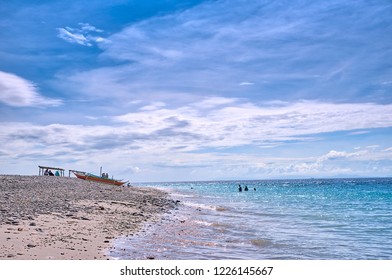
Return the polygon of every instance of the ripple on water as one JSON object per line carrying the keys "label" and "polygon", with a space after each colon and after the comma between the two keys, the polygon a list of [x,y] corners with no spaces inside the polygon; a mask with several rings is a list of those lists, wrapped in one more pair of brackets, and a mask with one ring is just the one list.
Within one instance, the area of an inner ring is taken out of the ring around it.
{"label": "ripple on water", "polygon": [[250,243],[253,245],[257,247],[265,247],[273,245],[273,242],[269,240],[265,239],[252,239],[251,238]]}

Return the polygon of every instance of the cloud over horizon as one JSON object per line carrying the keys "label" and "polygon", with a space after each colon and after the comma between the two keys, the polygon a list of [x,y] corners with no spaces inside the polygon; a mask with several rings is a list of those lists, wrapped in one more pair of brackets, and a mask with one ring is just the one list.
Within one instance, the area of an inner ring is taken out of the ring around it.
{"label": "cloud over horizon", "polygon": [[[120,159],[127,156],[138,157],[141,163],[153,154],[158,165],[162,167],[165,158],[170,158],[169,166],[190,166],[195,169],[215,165],[218,158],[224,158],[230,162],[235,163],[243,157],[247,159],[247,165],[260,166],[266,171],[276,165],[267,164],[266,160],[257,160],[256,154],[269,147],[286,146],[293,142],[305,144],[320,141],[324,138],[323,134],[345,131],[350,135],[350,131],[378,129],[392,127],[392,105],[362,104],[337,104],[303,101],[295,104],[258,106],[247,102],[239,104],[229,99],[206,98],[194,104],[173,109],[165,108],[165,104],[156,104],[148,108],[142,106],[138,112],[110,117],[111,122],[106,125],[72,125],[56,124],[40,126],[29,123],[11,123],[8,131],[1,133],[0,139],[4,144],[0,152],[14,159],[21,158],[52,157],[61,158],[66,162],[85,162],[84,158],[89,155],[97,159],[97,152],[102,161]],[[355,157],[369,155],[362,151],[342,152],[331,150],[326,154],[315,159],[312,164],[297,159],[295,165],[284,163],[286,173],[324,168],[331,159],[351,159]],[[236,149],[254,146],[253,156],[247,152],[237,153]],[[278,171],[274,168],[270,172],[277,175]],[[368,111],[379,112],[369,116]],[[135,168],[138,174],[142,173],[139,167]],[[391,153],[387,148],[384,153]],[[207,108],[204,104],[210,104]],[[377,147],[378,151],[383,147]],[[283,168],[280,163],[279,168]]]}

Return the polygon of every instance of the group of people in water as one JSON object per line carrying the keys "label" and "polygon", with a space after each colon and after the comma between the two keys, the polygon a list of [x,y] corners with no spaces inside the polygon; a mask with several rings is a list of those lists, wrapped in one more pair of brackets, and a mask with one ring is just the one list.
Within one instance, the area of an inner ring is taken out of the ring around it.
{"label": "group of people in water", "polygon": [[[238,189],[239,192],[242,192],[243,190],[242,186],[239,184]],[[245,185],[244,190],[244,191],[248,191],[248,189],[249,191],[248,186]],[[253,190],[256,191],[256,189],[254,186]]]}
{"label": "group of people in water", "polygon": [[60,176],[60,174],[58,170],[54,173],[50,170],[48,169],[46,169],[44,173],[44,176]]}

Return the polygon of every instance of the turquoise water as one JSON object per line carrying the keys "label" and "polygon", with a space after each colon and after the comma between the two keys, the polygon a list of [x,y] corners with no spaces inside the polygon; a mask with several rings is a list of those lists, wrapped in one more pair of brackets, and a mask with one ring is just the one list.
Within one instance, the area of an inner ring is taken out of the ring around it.
{"label": "turquoise water", "polygon": [[[282,180],[270,181],[244,181],[165,183],[143,185],[157,187],[170,192],[175,199],[181,200],[181,206],[157,225],[148,225],[141,234],[127,238],[119,238],[115,244],[116,249],[110,253],[114,259],[144,259],[148,257],[158,259],[347,259],[392,259],[392,178],[379,179]],[[238,184],[249,186],[249,191],[238,192]]]}

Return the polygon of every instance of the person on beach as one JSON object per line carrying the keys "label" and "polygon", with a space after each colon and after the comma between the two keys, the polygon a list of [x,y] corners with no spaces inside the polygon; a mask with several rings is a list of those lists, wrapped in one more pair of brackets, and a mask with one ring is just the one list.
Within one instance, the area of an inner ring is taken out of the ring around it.
{"label": "person on beach", "polygon": [[55,172],[55,176],[60,176],[60,174],[58,170]]}
{"label": "person on beach", "polygon": [[242,192],[242,189],[241,185],[239,185],[238,190],[240,192]]}
{"label": "person on beach", "polygon": [[54,176],[54,174],[50,169],[48,173],[49,173],[49,176]]}
{"label": "person on beach", "polygon": [[49,176],[49,170],[47,168],[44,173],[44,176]]}

